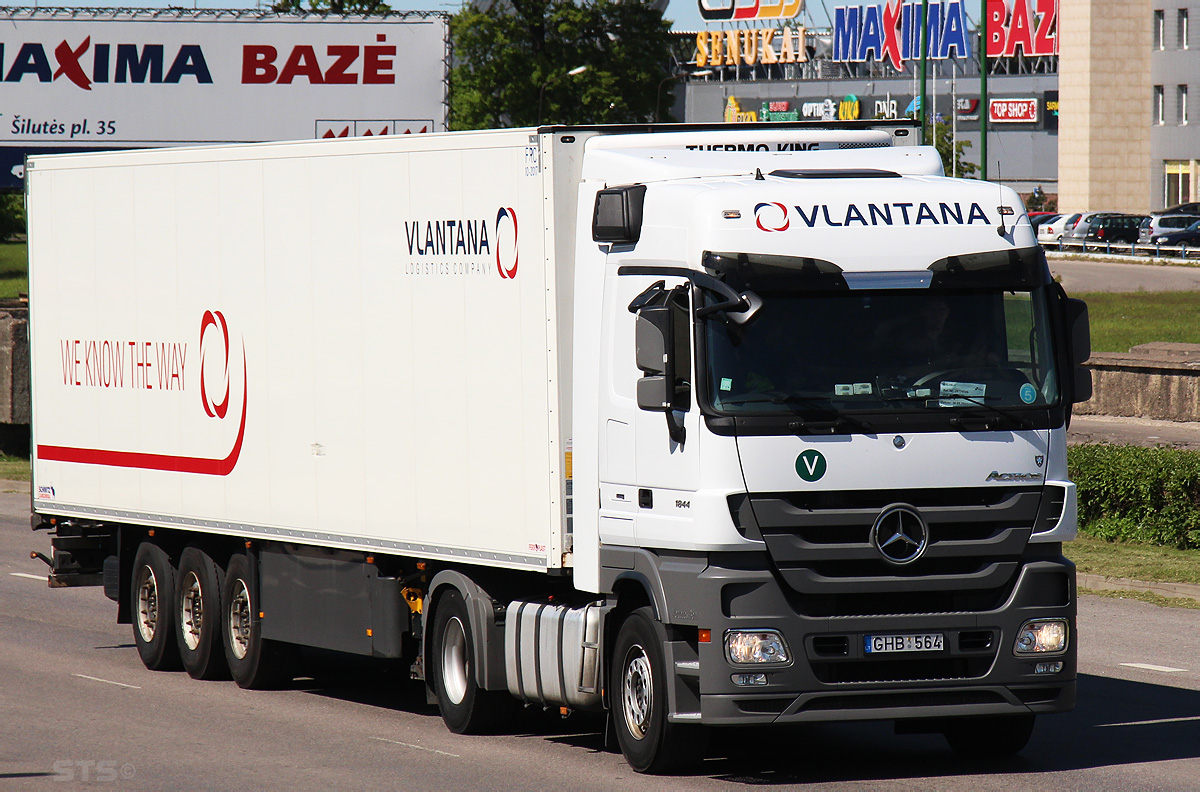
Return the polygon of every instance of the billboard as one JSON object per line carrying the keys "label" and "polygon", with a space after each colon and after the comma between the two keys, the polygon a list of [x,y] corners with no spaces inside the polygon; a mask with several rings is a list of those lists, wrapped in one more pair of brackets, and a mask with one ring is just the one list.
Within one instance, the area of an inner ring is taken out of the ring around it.
{"label": "billboard", "polygon": [[[0,37],[0,147],[19,162],[25,151],[125,148],[408,133],[445,130],[448,48],[447,15],[439,13],[400,14],[376,18],[265,14],[253,11],[132,11],[80,10],[69,13],[10,8],[1,14]],[[0,175],[0,187],[19,184],[7,163]]]}

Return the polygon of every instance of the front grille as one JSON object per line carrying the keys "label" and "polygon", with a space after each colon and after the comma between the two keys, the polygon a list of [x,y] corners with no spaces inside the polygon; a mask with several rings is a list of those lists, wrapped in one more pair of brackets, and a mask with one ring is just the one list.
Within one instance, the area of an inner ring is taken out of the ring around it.
{"label": "front grille", "polygon": [[816,698],[808,702],[802,707],[800,711],[824,711],[873,710],[889,708],[909,708],[939,706],[965,706],[983,704],[1005,703],[1004,697],[998,693],[990,691],[962,691],[928,692],[912,691],[914,692],[871,694],[848,696],[827,696]]}
{"label": "front grille", "polygon": [[892,660],[869,660],[844,662],[812,662],[811,666],[814,674],[821,682],[829,684],[842,683],[931,681],[982,678],[994,662],[992,657],[951,657]]}
{"label": "front grille", "polygon": [[[993,487],[914,490],[887,490],[752,494],[730,506],[739,525],[745,525],[748,511],[798,612],[815,617],[961,612],[976,612],[995,609],[1006,599],[1016,581],[1034,526],[1062,507],[1054,502],[1045,507],[1041,487]],[[928,543],[921,558],[901,566],[886,561],[872,542],[872,527],[883,508],[902,503],[919,513],[928,530]]]}

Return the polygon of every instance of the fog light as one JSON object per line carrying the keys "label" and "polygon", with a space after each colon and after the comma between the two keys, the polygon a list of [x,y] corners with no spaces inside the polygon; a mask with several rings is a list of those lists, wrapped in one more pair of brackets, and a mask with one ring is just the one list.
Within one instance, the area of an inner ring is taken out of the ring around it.
{"label": "fog light", "polygon": [[734,674],[731,678],[734,684],[740,686],[754,686],[767,684],[767,676],[763,673],[745,673],[743,674]]}
{"label": "fog light", "polygon": [[1014,648],[1015,654],[1056,653],[1065,651],[1067,644],[1068,628],[1066,620],[1052,619],[1027,621],[1018,632]]}
{"label": "fog light", "polygon": [[725,642],[726,655],[730,662],[737,665],[754,664],[787,664],[790,660],[787,646],[781,634],[774,630],[756,631],[732,630],[726,633]]}
{"label": "fog light", "polygon": [[1035,674],[1055,674],[1061,672],[1063,668],[1063,661],[1057,661],[1055,662],[1047,662],[1037,663],[1035,667]]}

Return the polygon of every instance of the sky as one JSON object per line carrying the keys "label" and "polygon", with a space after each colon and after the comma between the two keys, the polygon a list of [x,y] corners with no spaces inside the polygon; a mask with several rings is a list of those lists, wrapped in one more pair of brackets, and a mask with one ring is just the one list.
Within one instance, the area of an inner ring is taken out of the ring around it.
{"label": "sky", "polygon": [[[256,4],[250,0],[243,0],[243,4],[234,0],[193,0],[186,2],[179,0],[90,0],[74,3],[64,0],[58,3],[33,3],[31,5],[71,7],[106,8],[160,8],[175,7],[205,9],[219,9],[239,7],[270,7],[269,0]],[[698,11],[698,0],[669,0],[665,17],[673,23],[674,30],[695,31],[711,27],[703,21]],[[438,10],[453,13],[461,7],[463,0],[386,0],[395,11],[418,10]],[[802,24],[819,27],[828,26],[826,7],[831,9],[834,4],[857,4],[857,0],[808,0],[812,3],[807,18],[803,11],[801,15]],[[716,6],[722,0],[714,0]]]}

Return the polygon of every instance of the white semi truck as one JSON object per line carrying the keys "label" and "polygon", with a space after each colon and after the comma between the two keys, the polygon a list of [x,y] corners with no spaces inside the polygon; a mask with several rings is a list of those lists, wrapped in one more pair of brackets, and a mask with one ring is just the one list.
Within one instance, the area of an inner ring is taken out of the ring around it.
{"label": "white semi truck", "polygon": [[33,526],[51,533],[50,585],[104,585],[146,666],[262,688],[279,682],[297,645],[410,662],[455,733],[495,729],[518,703],[605,712],[625,757],[638,772],[664,772],[696,757],[708,726],[886,719],[900,730],[941,732],[963,754],[1008,754],[1026,745],[1036,715],[1070,710],[1076,689],[1075,573],[1061,546],[1076,535],[1076,492],[1067,477],[1065,431],[1073,404],[1089,397],[1087,308],[1053,282],[1017,194],[994,184],[945,178],[935,150],[910,144],[912,127],[757,125],[532,129],[39,157],[28,162],[33,428]]}

